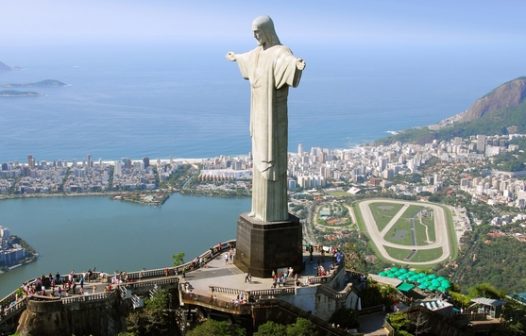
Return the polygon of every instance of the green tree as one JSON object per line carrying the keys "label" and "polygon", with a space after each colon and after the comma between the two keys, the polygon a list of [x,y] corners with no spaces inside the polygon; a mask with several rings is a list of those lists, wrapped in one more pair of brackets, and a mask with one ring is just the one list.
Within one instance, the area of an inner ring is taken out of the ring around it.
{"label": "green tree", "polygon": [[526,306],[523,305],[511,300],[507,300],[503,311],[503,315],[506,321],[506,335],[526,335]]}
{"label": "green tree", "polygon": [[408,318],[407,313],[398,312],[396,313],[392,313],[388,315],[388,321],[395,331],[395,335],[406,336],[414,335],[411,332],[414,328],[410,319]]}
{"label": "green tree", "polygon": [[175,267],[183,264],[184,262],[185,253],[183,252],[178,252],[172,256],[173,264]]}
{"label": "green tree", "polygon": [[459,292],[451,291],[450,289],[449,294],[454,302],[458,305],[462,306],[463,307],[468,307],[470,304],[470,297]]}
{"label": "green tree", "polygon": [[143,310],[135,311],[130,314],[127,318],[127,329],[128,335],[142,335],[146,336],[169,335],[173,334],[177,328],[175,324],[175,320],[173,314],[168,310],[169,306],[169,301],[170,295],[168,291],[164,289],[159,289],[153,296],[145,301],[145,306]]}
{"label": "green tree", "polygon": [[269,321],[259,326],[257,332],[252,335],[257,336],[269,336],[282,335],[286,335],[287,329],[287,327],[281,324],[273,322],[274,321]]}
{"label": "green tree", "polygon": [[288,325],[286,328],[286,335],[289,336],[315,336],[319,335],[314,324],[310,321],[307,319],[301,318],[297,318],[296,322],[293,324]]}
{"label": "green tree", "polygon": [[225,321],[217,321],[212,319],[208,319],[208,320],[191,330],[187,334],[187,336],[209,336],[213,335],[216,336],[244,336],[246,331],[242,328]]}
{"label": "green tree", "polygon": [[477,297],[485,297],[495,299],[500,299],[504,297],[506,295],[500,290],[499,290],[489,283],[481,283],[469,288],[468,292],[469,294],[472,298]]}

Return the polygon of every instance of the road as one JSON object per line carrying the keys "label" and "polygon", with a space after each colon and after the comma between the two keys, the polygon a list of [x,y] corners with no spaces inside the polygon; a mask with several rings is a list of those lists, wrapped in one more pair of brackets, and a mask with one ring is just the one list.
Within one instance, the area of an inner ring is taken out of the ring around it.
{"label": "road", "polygon": [[[448,233],[448,228],[446,216],[444,209],[438,205],[413,202],[401,200],[373,199],[360,202],[359,207],[367,232],[373,242],[384,259],[398,264],[417,265],[424,265],[435,264],[447,260],[451,254],[451,248]],[[385,235],[398,220],[410,205],[424,206],[433,209],[434,217],[434,224],[436,241],[424,246],[420,245],[405,245],[389,242],[385,240]],[[434,249],[440,247],[442,248],[442,255],[434,260],[423,262],[409,262],[402,260],[395,259],[388,254],[386,250],[386,246],[390,247],[416,251]],[[377,202],[399,204],[405,204],[381,232],[378,229],[370,208],[370,204]]]}

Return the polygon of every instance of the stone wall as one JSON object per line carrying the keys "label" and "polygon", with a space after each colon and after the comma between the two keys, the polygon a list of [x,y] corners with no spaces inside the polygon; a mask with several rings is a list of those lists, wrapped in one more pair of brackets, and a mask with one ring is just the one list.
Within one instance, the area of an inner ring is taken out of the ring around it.
{"label": "stone wall", "polygon": [[116,295],[100,301],[78,302],[66,304],[59,300],[36,301],[32,300],[29,301],[26,309],[20,318],[17,332],[22,336],[44,336],[51,335],[55,336],[86,335],[114,335],[118,333],[122,325],[121,318],[123,311],[125,307],[121,305],[121,299]]}

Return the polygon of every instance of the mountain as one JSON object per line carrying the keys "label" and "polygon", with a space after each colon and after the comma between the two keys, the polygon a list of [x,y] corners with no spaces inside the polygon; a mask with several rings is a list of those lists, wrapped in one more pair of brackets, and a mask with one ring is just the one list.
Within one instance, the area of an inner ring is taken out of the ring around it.
{"label": "mountain", "polygon": [[478,99],[464,112],[453,116],[442,121],[437,124],[424,127],[405,130],[396,135],[380,140],[380,142],[389,143],[397,141],[406,142],[416,142],[421,143],[428,142],[434,139],[441,140],[450,139],[454,137],[466,137],[477,134],[483,134],[490,135],[514,133],[526,133],[526,77],[521,77],[507,82],[497,87],[489,93]]}
{"label": "mountain", "polygon": [[51,79],[47,79],[38,82],[28,83],[11,83],[0,85],[0,87],[9,88],[45,88],[62,87],[68,85],[60,81]]}
{"label": "mountain", "polygon": [[0,63],[0,72],[5,71],[10,71],[11,69],[11,67],[7,66],[5,63],[1,62]]}
{"label": "mountain", "polygon": [[6,90],[1,90],[0,93],[0,98],[9,97],[36,97],[40,95],[39,93],[30,91],[26,91]]}
{"label": "mountain", "polygon": [[475,102],[471,107],[460,115],[459,122],[467,122],[479,119],[487,115],[496,114],[500,111],[515,108],[525,101],[526,97],[526,77],[521,77],[505,83],[495,89],[488,94],[477,100]]}

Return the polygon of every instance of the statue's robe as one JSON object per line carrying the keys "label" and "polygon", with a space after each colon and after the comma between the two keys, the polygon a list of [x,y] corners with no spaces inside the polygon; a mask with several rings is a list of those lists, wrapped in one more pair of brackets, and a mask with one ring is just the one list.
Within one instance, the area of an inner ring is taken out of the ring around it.
{"label": "statue's robe", "polygon": [[251,215],[262,221],[269,222],[288,220],[287,193],[287,162],[288,132],[287,99],[289,86],[296,87],[299,83],[301,71],[297,69],[297,59],[287,47],[280,45],[276,45],[265,49],[258,47],[246,53],[236,55],[236,61],[239,66],[242,76],[250,81],[251,91],[250,132],[252,139],[253,171],[252,208]]}

